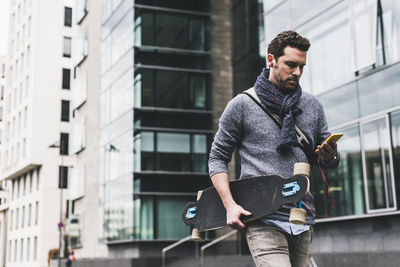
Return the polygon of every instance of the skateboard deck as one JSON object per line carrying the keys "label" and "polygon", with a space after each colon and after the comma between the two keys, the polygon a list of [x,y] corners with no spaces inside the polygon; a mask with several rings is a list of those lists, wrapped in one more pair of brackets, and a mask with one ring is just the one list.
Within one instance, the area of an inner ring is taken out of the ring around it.
{"label": "skateboard deck", "polygon": [[[282,205],[286,204],[299,202],[308,193],[310,185],[309,180],[305,175],[298,175],[288,178],[283,178],[277,175],[267,175],[265,176],[251,177],[230,182],[230,188],[233,198],[237,204],[252,213],[252,215],[241,218],[244,223],[264,217],[273,213],[279,209]],[[217,229],[226,226],[226,211],[218,193],[214,186],[204,190],[197,202],[189,202],[183,212],[183,220],[186,225],[192,225],[200,232]]]}

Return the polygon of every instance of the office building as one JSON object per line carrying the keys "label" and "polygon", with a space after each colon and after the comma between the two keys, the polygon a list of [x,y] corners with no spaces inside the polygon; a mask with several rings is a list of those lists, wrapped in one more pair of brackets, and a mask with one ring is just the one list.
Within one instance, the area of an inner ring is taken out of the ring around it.
{"label": "office building", "polygon": [[71,37],[73,33],[71,22],[72,1],[33,0],[11,0],[9,12],[9,37],[8,54],[6,60],[6,73],[7,81],[4,92],[3,122],[0,166],[2,183],[8,183],[8,215],[6,257],[5,266],[47,266],[49,249],[65,248],[64,234],[65,214],[67,206],[65,200],[66,170],[72,163],[68,155],[68,139],[70,128],[67,117],[69,117],[71,63]]}
{"label": "office building", "polygon": [[[1,249],[0,250],[0,262],[1,266],[5,266],[6,259],[7,237],[7,231],[8,209],[8,201],[9,197],[8,182],[2,180],[0,183],[0,245]],[[2,118],[3,112],[3,108],[4,92],[6,84],[5,74],[6,68],[6,61],[4,56],[0,56],[0,149],[1,151],[3,128],[3,122]],[[1,162],[1,156],[0,159]]]}
{"label": "office building", "polygon": [[72,75],[71,90],[72,96],[70,108],[71,119],[70,149],[69,154],[74,156],[76,164],[68,170],[70,212],[67,222],[68,247],[75,249],[75,256],[78,260],[90,258],[106,258],[108,254],[106,245],[101,241],[103,229],[102,214],[99,204],[100,188],[100,168],[101,164],[99,156],[100,149],[100,77],[101,55],[101,17],[102,7],[99,1],[93,0],[80,0],[75,2],[73,15],[72,26],[76,31],[72,40],[72,66],[71,71]]}
{"label": "office building", "polygon": [[301,82],[303,89],[317,96],[324,106],[328,123],[332,132],[341,132],[345,135],[338,143],[341,156],[341,162],[337,170],[326,170],[325,175],[330,187],[330,198],[325,184],[318,168],[314,168],[312,181],[317,213],[319,218],[315,228],[311,252],[319,266],[343,266],[351,262],[366,266],[397,266],[399,252],[399,213],[400,186],[399,157],[400,137],[399,133],[400,117],[400,83],[399,79],[400,41],[400,2],[387,0],[345,1],[295,1],[291,0],[275,1],[265,0],[264,5],[265,37],[267,43],[281,30],[292,29],[309,38],[311,45]]}
{"label": "office building", "polygon": [[191,230],[181,222],[181,213],[186,203],[194,199],[197,191],[210,185],[207,169],[207,157],[213,134],[213,112],[221,112],[232,95],[232,79],[230,57],[230,23],[225,21],[229,14],[229,1],[216,3],[195,0],[167,2],[161,1],[130,1],[123,0],[104,2],[102,8],[100,116],[100,190],[103,234],[101,241],[107,244],[109,259],[159,257],[161,248],[190,234]]}

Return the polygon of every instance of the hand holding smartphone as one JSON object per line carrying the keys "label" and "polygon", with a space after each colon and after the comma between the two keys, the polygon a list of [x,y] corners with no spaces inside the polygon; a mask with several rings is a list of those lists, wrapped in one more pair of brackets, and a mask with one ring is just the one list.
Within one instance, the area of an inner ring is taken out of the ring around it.
{"label": "hand holding smartphone", "polygon": [[325,147],[324,146],[325,141],[327,143],[328,143],[332,141],[338,142],[337,141],[345,134],[341,133],[336,133],[338,134],[332,134],[322,143],[321,148]]}

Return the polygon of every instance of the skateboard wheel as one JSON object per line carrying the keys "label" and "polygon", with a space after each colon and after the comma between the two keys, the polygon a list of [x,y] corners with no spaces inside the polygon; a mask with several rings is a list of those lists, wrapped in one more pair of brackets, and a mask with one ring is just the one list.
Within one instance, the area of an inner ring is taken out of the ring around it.
{"label": "skateboard wheel", "polygon": [[204,232],[200,232],[196,229],[194,228],[192,231],[191,240],[193,241],[200,242],[204,242],[205,240],[205,234]]}
{"label": "skateboard wheel", "polygon": [[199,200],[203,192],[203,190],[199,190],[197,193],[197,202]]}
{"label": "skateboard wheel", "polygon": [[292,208],[290,211],[290,213],[289,222],[293,224],[301,224],[299,225],[305,224],[306,220],[306,210],[305,210],[301,208]]}
{"label": "skateboard wheel", "polygon": [[293,175],[303,175],[309,177],[310,175],[310,165],[306,163],[305,163],[297,162],[299,163],[295,163],[294,166]]}

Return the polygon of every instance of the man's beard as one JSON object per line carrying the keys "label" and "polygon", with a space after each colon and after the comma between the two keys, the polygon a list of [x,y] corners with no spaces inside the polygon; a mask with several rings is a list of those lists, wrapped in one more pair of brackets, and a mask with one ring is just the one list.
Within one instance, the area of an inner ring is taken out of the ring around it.
{"label": "man's beard", "polygon": [[297,88],[299,83],[298,84],[298,79],[297,79],[289,78],[291,79],[286,79],[281,85],[279,88],[282,92],[287,93],[293,92]]}

